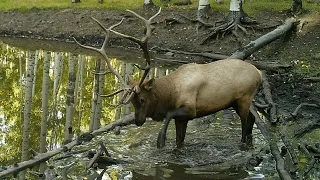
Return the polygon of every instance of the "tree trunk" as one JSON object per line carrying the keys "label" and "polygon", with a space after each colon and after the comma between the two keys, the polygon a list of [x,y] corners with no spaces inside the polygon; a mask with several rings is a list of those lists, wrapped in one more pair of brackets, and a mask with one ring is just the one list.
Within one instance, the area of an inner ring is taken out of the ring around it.
{"label": "tree trunk", "polygon": [[290,9],[292,13],[297,14],[301,12],[302,10],[302,0],[293,0],[293,3],[291,9]]}
{"label": "tree trunk", "polygon": [[[47,129],[48,101],[48,92],[50,80],[49,74],[50,64],[50,52],[44,52],[44,60],[43,71],[42,90],[42,105],[41,124],[40,143],[40,153],[43,153],[47,151],[46,149],[47,143],[46,144]],[[46,169],[46,165],[45,163],[41,163],[40,166],[40,173],[44,173],[45,169]]]}
{"label": "tree trunk", "polygon": [[23,94],[24,91],[23,86],[23,76],[24,72],[23,74],[22,61],[22,54],[20,49],[19,52],[19,70],[20,76],[19,80],[20,88],[20,111],[19,109],[20,122],[22,125],[23,105],[23,101],[24,103]]}
{"label": "tree trunk", "polygon": [[73,135],[73,129],[74,109],[74,92],[75,88],[76,72],[76,65],[77,61],[75,57],[76,56],[70,55],[68,66],[68,80],[67,91],[66,110],[66,115],[65,134],[65,143],[67,143],[71,142]]}
{"label": "tree trunk", "polygon": [[92,132],[94,129],[95,120],[97,112],[97,108],[99,92],[99,75],[100,69],[101,59],[97,59],[96,62],[95,68],[94,83],[92,98],[91,113],[90,121],[89,132]]}
{"label": "tree trunk", "polygon": [[[105,76],[104,74],[100,74],[98,78],[98,89],[99,95],[97,97],[97,103],[95,116],[94,121],[93,130],[99,129],[101,125],[100,121],[101,117],[102,105],[102,96],[101,98],[100,94],[104,94]],[[100,71],[98,72],[105,72],[106,68],[106,61],[102,60],[100,60]]]}
{"label": "tree trunk", "polygon": [[[29,159],[29,152],[28,154],[29,146],[30,123],[31,115],[32,95],[33,82],[34,74],[34,65],[35,59],[31,57],[31,52],[27,52],[27,71],[26,78],[25,97],[24,116],[23,134],[22,149],[22,154],[21,161],[25,161]],[[25,177],[25,171],[24,171],[20,173],[19,178],[20,179],[24,179]]]}
{"label": "tree trunk", "polygon": [[[124,64],[125,72],[123,76],[124,76],[126,83],[127,84],[129,84],[129,78],[128,80],[129,75],[131,78],[133,74],[133,65],[129,63],[122,63]],[[131,113],[131,104],[126,104],[124,107],[123,116],[124,116]],[[150,74],[148,75],[152,74],[152,68],[148,74]]]}
{"label": "tree trunk", "polygon": [[35,92],[35,88],[36,82],[35,84],[36,80],[36,76],[37,66],[39,58],[39,52],[40,51],[36,50],[34,56],[35,61],[34,66],[34,74],[33,72],[34,76],[33,83],[32,93],[32,97],[34,97]]}
{"label": "tree trunk", "polygon": [[230,3],[229,14],[227,19],[230,20],[234,20],[236,24],[239,24],[240,22],[242,7],[242,1],[240,0],[231,0]]}
{"label": "tree trunk", "polygon": [[78,124],[77,122],[78,126],[77,128],[78,132],[77,131],[78,135],[80,133],[80,129],[82,118],[82,107],[83,93],[84,85],[83,87],[84,83],[84,56],[81,55],[80,57],[78,69],[79,75],[79,89],[78,93],[79,93],[78,99],[79,97],[78,114],[79,112],[78,117]]}
{"label": "tree trunk", "polygon": [[144,0],[144,4],[143,7],[147,8],[151,8],[155,6],[152,0]]}
{"label": "tree trunk", "polygon": [[203,20],[201,19],[205,18],[208,18],[209,15],[208,14],[211,9],[209,0],[199,0],[199,2],[197,14],[197,19]]}
{"label": "tree trunk", "polygon": [[54,79],[53,94],[52,99],[53,97],[53,105],[52,120],[56,120],[57,112],[57,99],[59,91],[61,79],[62,79],[62,73],[61,73],[63,69],[63,57],[61,53],[55,53],[54,56],[55,59],[54,64]]}
{"label": "tree trunk", "polygon": [[163,68],[158,68],[160,67],[156,68],[156,78],[158,78],[162,77],[166,75],[166,70]]}

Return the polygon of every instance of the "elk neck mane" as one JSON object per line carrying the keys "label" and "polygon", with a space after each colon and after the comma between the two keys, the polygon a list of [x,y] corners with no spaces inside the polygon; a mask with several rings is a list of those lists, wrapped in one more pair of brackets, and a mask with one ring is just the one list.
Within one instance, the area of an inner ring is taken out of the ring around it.
{"label": "elk neck mane", "polygon": [[162,78],[155,79],[153,87],[153,93],[155,97],[156,103],[157,103],[161,106],[162,104],[168,108],[170,108],[174,107],[174,105],[176,90],[174,80],[169,76],[163,76],[165,77],[160,77]]}

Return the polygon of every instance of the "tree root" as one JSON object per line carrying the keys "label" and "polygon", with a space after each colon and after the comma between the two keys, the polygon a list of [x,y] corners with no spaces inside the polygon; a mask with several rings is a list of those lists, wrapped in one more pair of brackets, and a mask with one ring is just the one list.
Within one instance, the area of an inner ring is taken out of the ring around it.
{"label": "tree root", "polygon": [[222,24],[208,29],[212,30],[211,31],[206,38],[201,41],[201,44],[205,44],[208,40],[214,38],[219,39],[219,35],[221,39],[222,38],[231,33],[233,35],[237,38],[239,38],[238,32],[239,28],[243,33],[247,35],[249,34],[244,25],[252,24],[256,24],[257,22],[249,17],[244,11],[239,11],[241,12],[229,12],[229,14],[225,21],[221,21],[225,23]]}
{"label": "tree root", "polygon": [[294,111],[294,112],[290,114],[294,117],[296,117],[298,115],[298,111],[304,106],[311,107],[320,108],[320,105],[316,104],[302,103],[298,106],[297,107]]}

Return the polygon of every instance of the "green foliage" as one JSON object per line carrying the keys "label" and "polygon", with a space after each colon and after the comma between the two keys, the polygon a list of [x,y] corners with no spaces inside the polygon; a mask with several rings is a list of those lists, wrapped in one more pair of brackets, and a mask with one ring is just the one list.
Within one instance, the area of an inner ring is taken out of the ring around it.
{"label": "green foliage", "polygon": [[320,65],[319,61],[312,61],[312,63],[307,59],[311,59],[307,57],[306,58],[305,60],[294,60],[293,63],[295,64],[296,68],[294,68],[294,74],[304,77],[319,77],[320,75]]}
{"label": "green foliage", "polygon": [[[121,10],[141,8],[143,5],[143,1],[133,0],[105,0],[102,4],[98,3],[98,0],[82,0],[81,3],[72,3],[71,0],[17,0],[13,1],[5,0],[0,0],[0,11],[17,10],[25,12],[29,11],[33,9],[54,9],[77,8],[87,8],[110,9],[117,9]],[[263,0],[253,0],[251,1],[246,1],[243,7],[245,11],[250,15],[252,15],[264,10],[275,11],[280,11],[285,10],[290,8],[293,0],[281,0],[277,1]],[[181,9],[185,10],[190,9],[196,10],[198,6],[198,0],[192,0],[192,4],[187,6],[175,6],[173,2],[178,2],[183,0],[172,0],[168,3],[164,3],[159,0],[154,0],[153,3],[164,8],[175,9]],[[210,0],[211,7],[217,11],[222,11],[227,12],[229,8],[229,0],[225,0],[225,4],[215,4],[214,0]],[[314,4],[310,3],[303,1],[303,8],[313,10],[320,10],[320,4]]]}

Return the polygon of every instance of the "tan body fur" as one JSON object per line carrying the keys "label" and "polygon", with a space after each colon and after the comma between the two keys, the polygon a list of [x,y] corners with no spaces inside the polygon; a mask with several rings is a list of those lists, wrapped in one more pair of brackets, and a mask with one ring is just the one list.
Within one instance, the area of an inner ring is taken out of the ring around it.
{"label": "tan body fur", "polygon": [[[197,117],[208,115],[229,107],[233,107],[237,112],[241,119],[242,125],[242,142],[246,142],[246,136],[251,134],[254,120],[250,119],[248,124],[247,119],[250,105],[261,83],[261,75],[259,70],[252,65],[241,60],[233,59],[215,61],[208,64],[187,64],[180,67],[173,73],[158,79],[144,82],[141,86],[141,93],[137,94],[136,98],[133,102],[136,112],[136,124],[141,126],[144,122],[146,117],[150,117],[154,120],[162,120],[167,117],[168,121],[172,118],[175,119],[177,135],[177,145],[181,145],[184,141],[185,131],[187,125],[187,121]],[[164,141],[167,125],[165,124],[161,139],[160,147],[164,146]],[[148,107],[140,108],[144,105],[137,106],[137,102],[139,98],[144,98],[143,103]],[[147,105],[145,101],[150,101]],[[159,138],[158,145],[159,147]]]}

